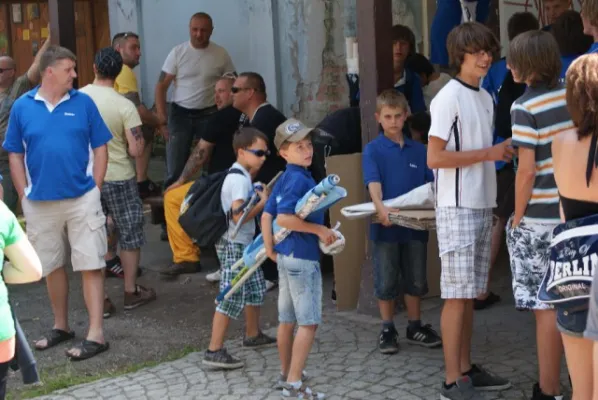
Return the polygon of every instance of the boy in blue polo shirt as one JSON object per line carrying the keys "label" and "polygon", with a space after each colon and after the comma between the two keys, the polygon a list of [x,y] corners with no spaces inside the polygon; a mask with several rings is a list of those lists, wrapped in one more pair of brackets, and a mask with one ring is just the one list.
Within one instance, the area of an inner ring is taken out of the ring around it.
{"label": "boy in blue polo shirt", "polygon": [[[313,343],[317,327],[321,323],[322,303],[322,280],[319,261],[320,255],[318,240],[331,245],[336,239],[335,233],[324,225],[324,211],[313,213],[303,220],[295,215],[295,208],[298,202],[316,183],[307,168],[312,164],[313,148],[311,140],[311,129],[294,119],[289,119],[277,128],[274,143],[280,154],[287,162],[286,169],[276,185],[264,209],[262,220],[262,232],[265,248],[269,257],[278,264],[279,276],[279,298],[278,303],[279,325],[277,339],[281,364],[281,380],[283,398],[314,399],[324,398],[323,394],[314,392],[301,381],[305,379],[302,372]],[[272,234],[272,222],[275,217],[280,227],[293,231],[285,240],[274,246]],[[296,336],[292,339],[296,323],[299,327]]]}
{"label": "boy in blue polo shirt", "polygon": [[393,226],[389,220],[389,209],[383,204],[383,200],[394,198],[434,180],[433,173],[427,166],[426,149],[424,145],[404,137],[402,131],[409,109],[406,98],[394,90],[386,90],[377,97],[376,117],[384,132],[365,146],[362,160],[364,180],[376,209],[380,223],[371,224],[370,239],[373,243],[374,281],[375,291],[383,323],[382,331],[379,339],[379,351],[384,354],[395,354],[399,351],[398,334],[393,321],[396,299],[400,292],[404,294],[409,322],[406,335],[409,342],[430,348],[441,345],[441,340],[437,333],[428,325],[421,325],[420,298],[428,292],[426,264],[428,233],[401,227]]}

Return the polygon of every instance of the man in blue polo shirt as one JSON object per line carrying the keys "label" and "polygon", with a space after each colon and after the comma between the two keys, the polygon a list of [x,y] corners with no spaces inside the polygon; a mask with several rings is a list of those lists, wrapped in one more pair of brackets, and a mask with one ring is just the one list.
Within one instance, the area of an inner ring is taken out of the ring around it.
{"label": "man in blue polo shirt", "polygon": [[103,321],[104,281],[102,270],[105,266],[104,256],[107,250],[105,219],[100,200],[100,192],[107,166],[107,143],[112,137],[92,99],[88,96],[71,88],[76,77],[75,67],[76,57],[69,49],[51,45],[40,59],[41,85],[25,94],[15,102],[11,111],[4,147],[8,151],[11,174],[21,202],[27,225],[27,234],[41,261],[54,316],[54,326],[45,337],[35,343],[37,350],[47,349],[75,337],[68,324],[68,278],[65,269],[67,250],[65,244],[67,239],[71,249],[71,263],[74,270],[82,272],[84,296],[90,320],[88,335],[81,343],[67,351],[67,356],[75,360],[87,359],[108,349],[108,343],[104,340]]}
{"label": "man in blue polo shirt", "polygon": [[379,222],[371,225],[370,239],[373,243],[374,287],[383,323],[379,341],[379,351],[384,354],[393,354],[398,352],[398,334],[393,321],[396,299],[400,293],[404,293],[409,323],[406,335],[409,342],[430,348],[441,345],[441,340],[437,333],[428,325],[423,325],[421,321],[420,298],[428,292],[426,263],[428,234],[403,227],[393,226],[389,220],[389,210],[382,201],[405,194],[418,187],[434,180],[432,172],[427,166],[426,149],[424,145],[404,137],[402,131],[409,109],[405,96],[391,89],[383,92],[377,98],[376,117],[384,132],[365,146],[362,162],[364,181],[377,211]]}

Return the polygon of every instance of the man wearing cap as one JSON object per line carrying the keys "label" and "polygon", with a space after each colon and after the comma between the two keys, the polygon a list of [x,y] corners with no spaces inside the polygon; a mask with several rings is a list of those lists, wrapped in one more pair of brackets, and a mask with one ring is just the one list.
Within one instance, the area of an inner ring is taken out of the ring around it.
{"label": "man wearing cap", "polygon": [[75,337],[68,324],[68,278],[65,268],[67,253],[66,242],[70,245],[70,259],[73,269],[82,273],[84,298],[89,316],[89,331],[82,343],[67,351],[67,356],[76,360],[87,359],[107,350],[109,344],[104,340],[103,322],[104,278],[102,272],[107,245],[105,224],[106,219],[101,206],[100,193],[107,167],[107,145],[112,136],[92,99],[87,95],[71,88],[77,75],[75,71],[76,57],[69,49],[51,45],[40,58],[41,85],[16,100],[11,111],[4,147],[9,153],[11,175],[21,202],[27,225],[27,234],[41,261],[54,317],[54,325],[44,338],[35,343],[36,349],[44,350]]}
{"label": "man wearing cap", "polygon": [[[102,204],[105,215],[112,220],[117,234],[121,261],[124,272],[124,309],[129,310],[145,304],[157,298],[155,292],[136,283],[141,247],[146,242],[143,229],[144,221],[142,202],[139,194],[135,171],[131,158],[140,157],[143,153],[145,145],[141,129],[142,123],[134,103],[116,92],[114,88],[115,80],[120,73],[123,65],[123,58],[114,48],[109,47],[100,50],[96,55],[94,65],[95,79],[93,83],[82,88],[81,92],[90,96],[97,106],[102,117],[114,137],[108,144],[108,164],[104,182],[101,191]],[[112,312],[110,303],[104,309],[105,314]],[[116,254],[116,242],[113,249],[109,249],[109,253]]]}

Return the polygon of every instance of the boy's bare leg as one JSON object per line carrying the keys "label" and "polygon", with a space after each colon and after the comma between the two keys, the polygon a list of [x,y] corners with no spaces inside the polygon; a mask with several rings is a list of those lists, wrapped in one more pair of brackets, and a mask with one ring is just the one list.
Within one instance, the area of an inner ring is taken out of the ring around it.
{"label": "boy's bare leg", "polygon": [[441,329],[445,362],[445,367],[446,383],[451,384],[455,382],[462,376],[461,363],[461,351],[463,331],[464,327],[465,311],[467,299],[446,299],[441,316]]}
{"label": "boy's bare leg", "polygon": [[395,300],[378,300],[378,303],[382,321],[392,321],[394,316],[395,310],[395,304],[396,304]]}
{"label": "boy's bare leg", "polygon": [[211,339],[209,347],[209,351],[214,352],[218,351],[224,347],[224,339],[229,325],[230,319],[229,317],[217,311],[214,314],[213,322]]}
{"label": "boy's bare leg", "polygon": [[295,324],[287,323],[280,323],[278,327],[277,336],[277,343],[280,361],[281,361],[281,372],[282,376],[288,376],[291,363],[292,352],[293,346],[293,336],[294,332]]}
{"label": "boy's bare leg", "polygon": [[308,326],[300,326],[298,329],[297,334],[294,340],[292,350],[292,356],[288,375],[287,382],[292,383],[301,381],[304,368],[315,338],[315,335],[318,325],[310,325]]}
{"label": "boy's bare leg", "polygon": [[136,285],[137,273],[139,265],[140,257],[140,249],[130,250],[122,250],[122,248],[120,253],[122,266],[124,271],[124,286],[125,292],[131,293],[135,293],[136,289]]}
{"label": "boy's bare leg", "polygon": [[562,339],[556,323],[556,311],[552,310],[535,310],[534,312],[536,319],[536,334],[538,358],[539,382],[540,388],[543,394],[551,396],[560,395],[560,370],[563,351]]}
{"label": "boy's bare leg", "polygon": [[463,316],[461,339],[461,349],[460,366],[462,374],[469,372],[472,367],[471,360],[471,344],[473,333],[473,300],[465,300]]}
{"label": "boy's bare leg", "polygon": [[258,336],[259,332],[259,327],[260,307],[253,306],[247,305],[245,308],[245,319],[246,327],[245,334],[246,338],[253,338]]}
{"label": "boy's bare leg", "polygon": [[411,321],[416,321],[421,319],[421,298],[417,296],[405,295],[404,297],[407,310],[408,320]]}

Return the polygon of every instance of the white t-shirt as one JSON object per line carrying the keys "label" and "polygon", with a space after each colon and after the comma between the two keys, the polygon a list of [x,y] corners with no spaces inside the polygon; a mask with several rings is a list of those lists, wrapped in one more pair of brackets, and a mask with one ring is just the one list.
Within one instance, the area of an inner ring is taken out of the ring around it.
{"label": "white t-shirt", "polygon": [[235,68],[227,51],[222,47],[212,42],[205,49],[197,49],[191,46],[190,42],[185,42],[173,48],[165,60],[162,70],[168,74],[175,75],[172,101],[185,108],[192,109],[203,109],[215,105],[214,92],[215,85],[219,78],[227,72],[234,72]]}
{"label": "white t-shirt", "polygon": [[[223,210],[226,214],[231,210],[233,202],[240,200],[244,201],[250,198],[253,192],[253,185],[251,177],[248,171],[243,168],[239,163],[235,162],[231,168],[235,168],[241,170],[244,174],[232,173],[227,175],[223,183],[221,194],[221,201]],[[230,241],[247,245],[251,243],[255,234],[255,218],[243,224],[239,230],[235,239]],[[229,228],[222,237],[228,240],[234,230],[236,225],[231,219],[229,222]]]}
{"label": "white t-shirt", "polygon": [[439,76],[436,80],[432,81],[422,89],[426,106],[426,109],[430,110],[431,101],[438,93],[452,78],[448,73],[441,72]]}
{"label": "white t-shirt", "polygon": [[[468,85],[456,79],[453,79],[445,85],[431,102],[431,127],[428,136],[435,136],[447,142],[446,151],[461,151],[478,150],[491,147],[493,143],[493,118],[494,106],[492,98],[486,90]],[[496,180],[495,163],[490,161],[459,168],[442,168],[435,171],[436,181],[436,207],[457,207],[479,209],[495,208],[496,204]]]}

